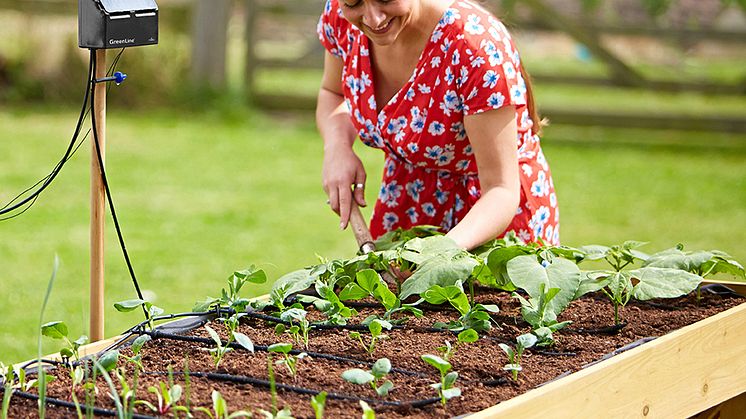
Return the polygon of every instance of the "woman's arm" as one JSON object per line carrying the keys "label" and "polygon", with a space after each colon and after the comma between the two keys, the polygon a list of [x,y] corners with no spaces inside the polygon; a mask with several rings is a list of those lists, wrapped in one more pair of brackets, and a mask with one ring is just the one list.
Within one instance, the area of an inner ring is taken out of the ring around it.
{"label": "woman's arm", "polygon": [[465,128],[473,149],[478,171],[481,188],[481,197],[463,218],[447,235],[463,248],[472,249],[496,237],[506,229],[515,215],[520,199],[520,184],[517,151],[517,135],[516,112],[514,106],[507,106],[499,109],[487,111],[479,114],[466,116],[464,120]]}
{"label": "woman's arm", "polygon": [[[345,229],[348,223],[353,196],[352,185],[359,184],[365,184],[366,174],[362,163],[352,148],[357,133],[350,119],[350,115],[344,102],[342,90],[342,60],[326,52],[325,56],[323,78],[317,101],[316,118],[317,127],[324,142],[324,157],[322,173],[323,190],[327,193],[332,210],[340,215],[340,228]],[[354,192],[354,198],[358,205],[365,206],[364,193],[364,188],[356,188]]]}

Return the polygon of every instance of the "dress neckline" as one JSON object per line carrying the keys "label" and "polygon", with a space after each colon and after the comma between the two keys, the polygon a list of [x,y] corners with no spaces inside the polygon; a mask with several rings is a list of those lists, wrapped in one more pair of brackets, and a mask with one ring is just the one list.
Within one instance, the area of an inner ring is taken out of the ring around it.
{"label": "dress neckline", "polygon": [[425,59],[431,52],[435,44],[433,37],[437,30],[444,26],[445,17],[448,12],[460,0],[453,0],[445,9],[441,14],[436,24],[429,35],[412,73],[408,79],[383,106],[379,110],[375,92],[375,85],[376,81],[374,75],[370,39],[361,32],[363,38],[362,42],[362,46],[368,50],[369,52],[362,60],[366,66],[371,76],[372,103],[371,110],[376,113],[378,123],[380,124],[386,109],[394,103],[398,102],[399,96],[405,91],[409,89],[411,84],[420,72]]}

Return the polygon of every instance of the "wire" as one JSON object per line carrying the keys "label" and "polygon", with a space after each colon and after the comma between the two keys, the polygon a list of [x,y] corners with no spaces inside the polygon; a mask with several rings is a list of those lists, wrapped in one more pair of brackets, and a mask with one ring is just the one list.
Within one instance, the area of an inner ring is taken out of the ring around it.
{"label": "wire", "polygon": [[[0,209],[0,215],[11,212],[26,205],[24,209],[12,215],[0,219],[0,221],[5,221],[20,216],[31,208],[37,201],[42,191],[48,187],[51,182],[61,170],[65,163],[71,159],[88,137],[90,133],[90,128],[80,141],[75,145],[80,132],[81,123],[87,116],[91,109],[88,105],[88,94],[90,90],[87,84],[86,94],[83,103],[82,115],[79,117],[75,132],[68,148],[65,154],[48,175],[38,181],[17,195]],[[44,183],[44,185],[20,203],[9,208],[12,204],[41,183]],[[115,58],[107,71],[107,75],[110,75],[122,56],[124,49],[123,47]],[[91,79],[92,63],[89,63],[88,85]]]}
{"label": "wire", "polygon": [[[106,194],[113,221],[123,255],[132,281],[139,299],[144,300],[143,296],[137,280],[133,266],[127,250],[126,246],[116,212],[104,166],[97,127],[96,112],[91,112],[92,127],[94,143],[102,181]],[[91,48],[91,54],[90,59],[92,63],[93,74],[90,79],[91,93],[90,98],[91,108],[94,108],[96,84],[95,80],[96,68],[95,50]],[[150,319],[150,314],[143,304],[143,309],[146,319]]]}

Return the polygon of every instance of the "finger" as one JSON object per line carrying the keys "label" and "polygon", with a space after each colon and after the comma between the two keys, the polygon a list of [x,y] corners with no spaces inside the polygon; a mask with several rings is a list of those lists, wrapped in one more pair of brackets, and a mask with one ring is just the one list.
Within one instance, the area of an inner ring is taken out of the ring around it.
{"label": "finger", "polygon": [[341,186],[338,191],[339,199],[340,228],[340,229],[344,230],[347,226],[349,222],[350,210],[351,210],[352,196],[351,189],[346,186]]}
{"label": "finger", "polygon": [[354,196],[355,200],[359,206],[363,207],[367,206],[365,199],[365,188],[366,176],[364,171],[360,171],[356,174],[355,183],[353,186],[354,192]]}
{"label": "finger", "polygon": [[330,207],[335,213],[339,214],[339,198],[338,193],[336,188],[330,188],[329,191],[329,203]]}

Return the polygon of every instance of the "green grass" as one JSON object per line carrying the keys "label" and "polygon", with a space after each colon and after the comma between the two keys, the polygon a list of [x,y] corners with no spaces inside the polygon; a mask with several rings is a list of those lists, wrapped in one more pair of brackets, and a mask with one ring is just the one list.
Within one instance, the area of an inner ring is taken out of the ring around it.
{"label": "green grass", "polygon": [[[271,278],[315,262],[317,254],[326,257],[349,257],[357,250],[351,231],[339,231],[335,217],[327,207],[320,183],[321,146],[311,115],[266,116],[241,108],[220,107],[204,114],[158,111],[145,115],[116,109],[116,96],[112,96],[108,119],[107,166],[115,203],[141,287],[169,312],[187,311],[197,299],[217,295],[231,271],[255,264],[266,269]],[[647,251],[659,250],[683,242],[690,248],[720,248],[745,262],[746,200],[746,135],[638,131],[557,126],[547,128],[544,142],[562,209],[562,235],[565,245],[612,244],[628,239],[648,241]],[[89,144],[85,144],[31,211],[15,219],[0,223],[0,359],[7,364],[35,356],[36,320],[56,253],[62,262],[44,321],[66,320],[75,336],[87,329],[88,267]],[[39,108],[0,109],[0,204],[47,173],[65,149],[76,113]],[[112,307],[113,302],[135,296],[110,221],[107,228],[106,336],[113,336],[140,319],[140,313],[118,314]],[[367,199],[374,200],[383,161],[378,151],[359,148],[369,172]],[[268,287],[255,287],[246,294],[262,294]],[[46,342],[45,353],[57,350],[56,343]]]}

